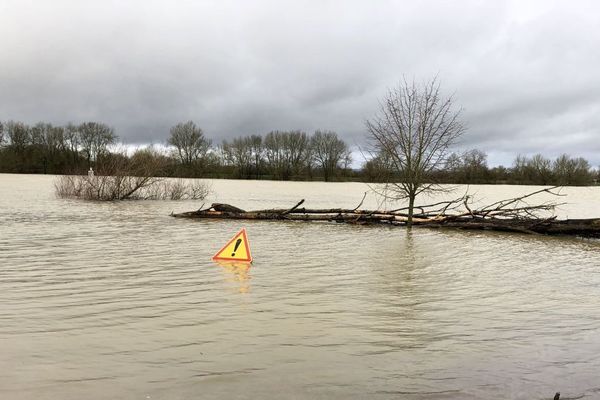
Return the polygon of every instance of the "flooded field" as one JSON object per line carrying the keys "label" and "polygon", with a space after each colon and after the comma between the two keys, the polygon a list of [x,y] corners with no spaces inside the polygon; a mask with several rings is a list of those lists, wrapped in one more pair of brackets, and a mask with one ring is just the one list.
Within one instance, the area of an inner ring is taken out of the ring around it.
{"label": "flooded field", "polygon": [[[351,226],[332,224],[182,220],[169,217],[169,213],[198,209],[203,202],[152,201],[99,203],[57,199],[53,195],[52,176],[0,175],[0,398],[11,399],[445,399],[547,399],[560,390],[565,398],[599,398],[600,388],[600,242],[568,238],[553,238],[497,233]],[[244,208],[290,207],[303,197],[309,207],[356,207],[367,187],[358,183],[263,182],[211,180],[213,193],[206,202],[225,202]],[[247,230],[255,263],[250,268],[218,266],[210,258],[243,225]],[[568,188],[559,215],[572,218],[600,216],[600,188]],[[532,187],[474,186],[470,188],[485,203],[531,191]],[[378,207],[377,198],[367,197],[365,208]]]}

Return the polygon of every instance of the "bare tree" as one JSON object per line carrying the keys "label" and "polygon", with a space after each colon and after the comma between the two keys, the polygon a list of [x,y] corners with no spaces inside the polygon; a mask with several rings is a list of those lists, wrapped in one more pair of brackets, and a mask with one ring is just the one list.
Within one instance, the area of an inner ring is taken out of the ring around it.
{"label": "bare tree", "polygon": [[108,147],[116,143],[117,137],[114,132],[115,131],[106,124],[95,122],[84,122],[79,127],[79,142],[84,153],[85,151],[89,166],[94,161],[96,161],[98,157],[104,154],[108,151]]}
{"label": "bare tree", "polygon": [[77,167],[78,162],[79,158],[80,138],[79,127],[69,122],[64,128],[64,135],[65,149],[69,152],[72,159],[72,166]]}
{"label": "bare tree", "polygon": [[528,175],[529,175],[528,167],[529,159],[525,156],[521,154],[518,154],[513,162],[512,171],[513,176],[520,182],[525,182],[530,179]]}
{"label": "bare tree", "polygon": [[285,140],[284,135],[287,133],[279,131],[272,131],[267,134],[264,141],[265,151],[265,156],[267,161],[267,165],[270,172],[274,177],[286,179]]}
{"label": "bare tree", "polygon": [[287,140],[286,153],[290,168],[291,175],[299,175],[308,165],[310,157],[310,138],[305,132],[299,131],[290,131]]}
{"label": "bare tree", "polygon": [[461,178],[464,183],[477,182],[481,182],[485,181],[487,170],[488,172],[487,159],[487,154],[480,150],[474,148],[463,153],[462,158],[462,174]]}
{"label": "bare tree", "polygon": [[414,204],[416,195],[440,188],[430,181],[432,173],[444,165],[449,149],[465,130],[459,118],[461,110],[454,110],[453,97],[442,97],[438,80],[433,79],[421,85],[404,81],[396,88],[389,90],[386,96],[381,102],[378,114],[372,119],[367,121],[366,125],[376,154],[384,154],[389,157],[395,178],[386,182],[383,193],[390,199],[408,199],[408,226],[412,225]]}
{"label": "bare tree", "polygon": [[21,122],[8,121],[6,128],[6,133],[10,143],[10,146],[14,148],[18,152],[24,151],[25,147],[31,144],[31,130],[29,126]]}
{"label": "bare tree", "polygon": [[392,175],[392,169],[391,162],[388,156],[384,153],[380,153],[369,159],[370,160],[365,161],[362,168],[369,182],[375,182],[380,183],[387,182],[391,179]]}
{"label": "bare tree", "polygon": [[264,142],[264,149],[269,169],[276,178],[287,180],[293,176],[299,174],[303,169],[307,167],[310,156],[309,148],[310,140],[306,133],[299,131],[281,132],[283,131],[272,131],[266,135]]}
{"label": "bare tree", "polygon": [[591,171],[591,167],[588,161],[581,157],[573,159],[568,154],[563,154],[554,161],[553,170],[557,183],[561,185],[585,185],[593,183],[593,174]]}
{"label": "bare tree", "polygon": [[329,181],[331,177],[335,174],[336,170],[341,167],[341,163],[345,161],[349,154],[348,146],[343,140],[339,139],[336,133],[331,131],[323,131],[317,130],[311,138],[311,151],[312,159],[316,166],[322,170],[324,179],[325,181]]}
{"label": "bare tree", "polygon": [[454,175],[458,175],[462,169],[463,167],[463,161],[462,157],[458,154],[454,152],[447,157],[445,161],[444,170],[448,171]]}
{"label": "bare tree", "polygon": [[37,122],[31,129],[31,140],[32,150],[36,153],[36,158],[40,159],[42,163],[43,173],[46,174],[48,169],[48,153],[46,145],[46,138],[48,134],[52,128],[52,124],[41,122]]}
{"label": "bare tree", "polygon": [[544,157],[540,154],[535,154],[528,162],[528,166],[532,175],[532,181],[539,184],[546,185],[550,184],[553,180],[552,165],[552,161]]}
{"label": "bare tree", "polygon": [[52,128],[52,124],[41,122],[39,122],[31,127],[31,144],[35,147],[39,147],[37,148],[43,147],[45,143],[45,139],[48,133]]}
{"label": "bare tree", "polygon": [[253,160],[254,159],[252,145],[250,137],[243,137],[239,138],[235,138],[230,142],[223,140],[222,150],[225,158],[227,162],[232,164],[237,170],[237,174],[239,178],[245,178],[250,177]]}
{"label": "bare tree", "polygon": [[253,163],[256,179],[258,179],[260,175],[261,164],[263,163],[263,159],[264,151],[262,136],[258,135],[251,135],[249,138],[251,150],[254,158]]}
{"label": "bare tree", "polygon": [[201,128],[197,127],[193,121],[189,121],[185,123],[179,123],[170,129],[170,136],[168,140],[168,144],[175,147],[176,153],[181,163],[185,165],[189,166],[204,158],[211,144],[209,140],[205,138],[204,134]]}
{"label": "bare tree", "polygon": [[0,146],[1,148],[4,142],[4,125],[0,120]]}

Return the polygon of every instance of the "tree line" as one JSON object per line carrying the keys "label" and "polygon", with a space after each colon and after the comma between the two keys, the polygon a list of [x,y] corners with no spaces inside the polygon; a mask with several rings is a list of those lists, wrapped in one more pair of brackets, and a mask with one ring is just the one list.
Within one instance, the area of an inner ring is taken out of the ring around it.
{"label": "tree line", "polygon": [[[573,158],[567,154],[563,154],[554,159],[547,158],[540,154],[529,157],[522,155],[516,157],[511,167],[500,166],[489,167],[487,163],[487,154],[479,149],[473,149],[460,153],[451,153],[444,161],[443,165],[429,172],[426,181],[438,183],[457,184],[511,184],[534,185],[583,186],[593,185],[600,182],[600,171],[593,168],[587,160],[581,157]],[[363,165],[362,174],[367,181],[376,182],[384,182],[397,178],[394,174],[394,167],[392,161],[378,154]]]}
{"label": "tree line", "polygon": [[95,160],[108,153],[109,146],[114,145],[118,139],[113,129],[104,124],[93,122],[86,122],[78,125],[70,124],[63,126],[55,126],[49,123],[41,122],[31,126],[21,122],[10,121],[5,123],[0,122],[0,172],[27,173],[62,174],[81,171],[81,169],[92,165]]}
{"label": "tree line", "polygon": [[348,178],[354,173],[350,167],[352,161],[350,148],[335,132],[318,130],[311,135],[301,131],[271,131],[264,136],[250,135],[223,141],[220,145],[214,146],[201,129],[192,121],[179,123],[171,128],[166,142],[168,150],[152,147],[139,149],[130,154],[118,140],[113,128],[103,123],[95,122],[57,126],[43,122],[31,126],[21,122],[0,122],[0,172],[18,173],[69,174],[82,174],[90,168],[97,170],[109,165],[115,165],[115,159],[119,159],[121,165],[124,158],[137,163],[141,159],[153,159],[152,165],[161,165],[155,172],[163,176],[293,180],[312,179],[336,180]]}
{"label": "tree line", "polygon": [[487,164],[487,155],[480,150],[474,149],[459,155],[455,153],[450,154],[444,170],[440,172],[439,181],[457,183],[498,183],[539,185],[580,186],[591,185],[597,182],[600,177],[599,171],[593,169],[589,162],[581,157],[573,158],[567,154],[563,154],[554,159],[547,158],[540,154],[529,157],[522,155],[518,155],[510,168],[500,166],[489,168]]}
{"label": "tree line", "polygon": [[[101,122],[88,122],[58,126],[43,122],[31,126],[21,122],[0,122],[0,173],[82,174],[90,168],[102,170],[102,165],[114,165],[115,161],[139,164],[140,160],[151,160],[153,165],[161,166],[154,171],[161,176],[293,180],[351,180],[377,182],[402,179],[394,165],[395,161],[388,151],[378,151],[358,169],[351,169],[352,157],[349,145],[333,131],[318,130],[311,134],[299,130],[270,132],[265,135],[252,135],[242,136],[214,145],[193,121],[178,123],[170,129],[166,148],[148,147],[129,152],[120,144],[113,128]],[[591,185],[599,181],[599,172],[593,169],[588,161],[580,157],[573,158],[565,154],[551,160],[539,154],[530,157],[518,155],[510,167],[488,167],[486,153],[476,148],[462,153],[452,153],[428,172],[425,180],[437,183],[484,184],[492,183],[548,185]]]}

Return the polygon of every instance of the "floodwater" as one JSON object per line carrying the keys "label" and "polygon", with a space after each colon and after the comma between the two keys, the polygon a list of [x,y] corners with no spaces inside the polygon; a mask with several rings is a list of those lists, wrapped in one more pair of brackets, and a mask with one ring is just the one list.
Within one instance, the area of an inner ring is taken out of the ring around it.
{"label": "floodwater", "polygon": [[[54,198],[51,176],[0,175],[0,399],[11,399],[549,399],[559,390],[564,398],[600,398],[600,245],[599,241],[480,232],[352,226],[324,223],[188,220],[171,218],[169,213],[198,209],[202,202],[153,201],[98,203]],[[358,183],[319,183],[212,180],[213,193],[207,202],[225,202],[244,208],[290,207],[303,197],[309,207],[356,207],[367,187]],[[246,226],[254,260],[252,267],[224,267],[211,262],[211,257],[241,227]],[[573,217],[600,216],[600,188],[569,188],[559,215]],[[502,186],[473,186],[469,189],[486,203],[537,188]],[[365,206],[377,207],[377,198],[366,197]]]}

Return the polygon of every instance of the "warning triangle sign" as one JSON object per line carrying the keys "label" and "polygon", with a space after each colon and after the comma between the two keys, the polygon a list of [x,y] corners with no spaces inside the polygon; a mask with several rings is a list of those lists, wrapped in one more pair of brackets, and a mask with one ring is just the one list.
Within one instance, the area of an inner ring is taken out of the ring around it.
{"label": "warning triangle sign", "polygon": [[214,255],[212,259],[216,261],[222,260],[223,261],[229,261],[252,262],[249,244],[245,228],[242,228],[225,246]]}

